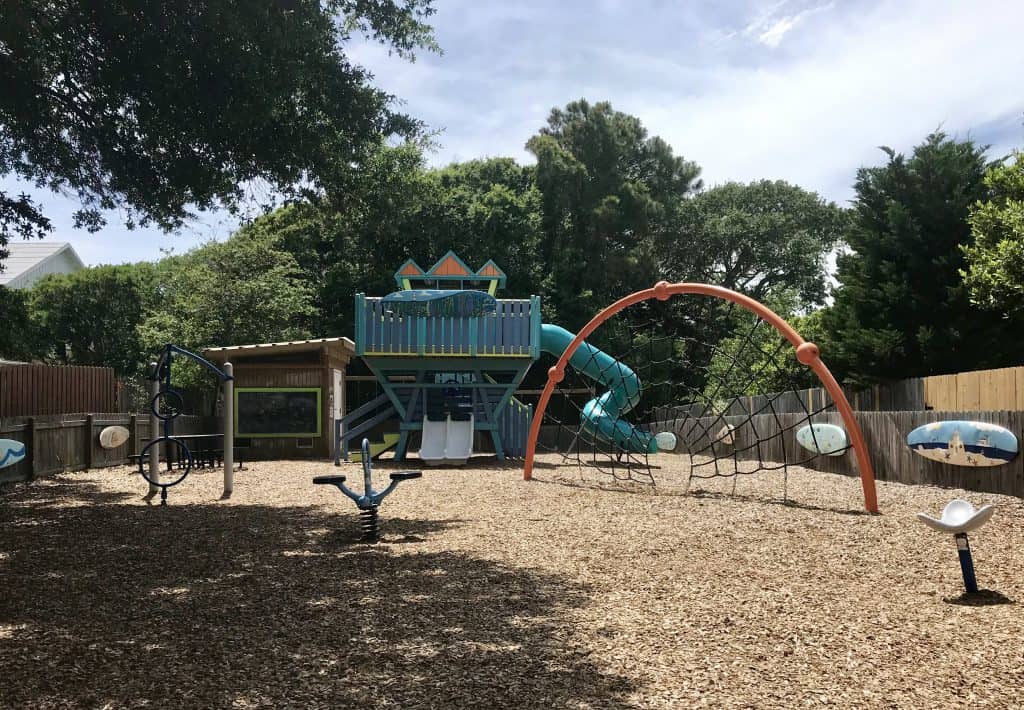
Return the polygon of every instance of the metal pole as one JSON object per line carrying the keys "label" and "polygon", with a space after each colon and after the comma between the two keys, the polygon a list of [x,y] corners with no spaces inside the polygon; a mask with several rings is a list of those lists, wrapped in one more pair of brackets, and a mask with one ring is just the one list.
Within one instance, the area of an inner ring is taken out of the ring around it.
{"label": "metal pole", "polygon": [[233,458],[234,436],[234,396],[233,365],[229,362],[225,362],[222,369],[228,377],[223,383],[224,401],[223,422],[224,426],[223,441],[224,486],[223,495],[224,499],[231,496],[234,486]]}
{"label": "metal pole", "polygon": [[978,589],[967,533],[957,533],[955,537],[965,588],[968,593],[976,593]]}
{"label": "metal pole", "polygon": [[[159,487],[152,481],[160,481],[159,456],[160,444],[153,444],[149,450],[149,495],[153,496],[159,491]],[[150,442],[160,438],[160,419],[154,414],[156,404],[151,404],[150,409]],[[160,390],[160,381],[158,377],[150,382],[151,403],[153,403]],[[151,372],[156,372],[157,363],[151,362],[149,367]]]}

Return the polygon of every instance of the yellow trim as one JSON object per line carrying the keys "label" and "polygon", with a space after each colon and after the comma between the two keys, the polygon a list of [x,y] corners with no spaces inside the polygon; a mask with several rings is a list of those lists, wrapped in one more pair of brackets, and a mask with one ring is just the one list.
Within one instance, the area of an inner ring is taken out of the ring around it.
{"label": "yellow trim", "polygon": [[403,278],[402,282],[403,286],[403,290],[411,290],[411,282],[409,278]]}
{"label": "yellow trim", "polygon": [[496,293],[498,285],[498,280],[492,280],[489,285],[488,290],[488,295],[494,296]]}
{"label": "yellow trim", "polygon": [[[391,433],[383,435],[383,442],[370,442],[370,455],[371,459],[381,454],[394,447],[398,442],[400,438],[400,434]],[[354,451],[349,453],[349,460],[359,462],[362,460],[362,451]]]}

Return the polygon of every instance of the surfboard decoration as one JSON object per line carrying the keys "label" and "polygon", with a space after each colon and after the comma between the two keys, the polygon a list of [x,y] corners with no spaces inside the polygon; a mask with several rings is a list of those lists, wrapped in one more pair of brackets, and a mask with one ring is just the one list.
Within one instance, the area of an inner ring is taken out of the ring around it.
{"label": "surfboard decoration", "polygon": [[100,446],[106,449],[113,449],[123,445],[129,440],[129,430],[122,426],[108,426],[101,430],[99,437]]}
{"label": "surfboard decoration", "polygon": [[732,445],[734,442],[734,432],[736,428],[734,425],[726,424],[716,433],[714,441],[716,443],[721,443],[727,445]]}
{"label": "surfboard decoration", "polygon": [[1002,465],[1014,459],[1019,450],[1017,437],[1008,429],[992,423],[962,420],[947,420],[930,423],[916,428],[907,435],[907,444],[916,453],[929,459],[954,465],[979,467]]}
{"label": "surfboard decoration", "polygon": [[26,448],[25,443],[9,439],[0,439],[0,468],[2,468],[13,465],[23,460],[26,455]]}
{"label": "surfboard decoration", "polygon": [[825,423],[816,423],[804,426],[797,431],[796,438],[798,444],[807,450],[814,453],[832,456],[842,456],[849,447],[849,440],[846,432],[841,426]]}

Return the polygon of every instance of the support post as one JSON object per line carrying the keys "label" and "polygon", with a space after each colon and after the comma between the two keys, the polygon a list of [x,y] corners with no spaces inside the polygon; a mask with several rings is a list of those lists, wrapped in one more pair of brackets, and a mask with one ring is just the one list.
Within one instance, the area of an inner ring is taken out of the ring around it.
{"label": "support post", "polygon": [[87,471],[94,467],[94,447],[93,442],[94,414],[87,414],[85,424],[86,442],[85,451],[85,467]]}
{"label": "support post", "polygon": [[957,533],[955,537],[965,588],[967,593],[976,593],[978,589],[967,533]]}
{"label": "support post", "polygon": [[223,442],[224,486],[223,497],[228,498],[232,494],[234,486],[233,457],[234,437],[234,392],[233,365],[229,362],[225,362],[222,369],[228,378],[224,380],[223,386],[224,396],[223,427],[224,425]]}
{"label": "support post", "polygon": [[[160,481],[159,456],[160,444],[155,444],[149,448],[149,497],[158,494],[159,488],[153,481]],[[154,441],[160,437],[160,421],[154,412],[155,404],[153,400],[160,393],[160,382],[158,378],[150,381],[150,442]],[[156,373],[157,363],[151,362],[149,366],[151,372]]]}

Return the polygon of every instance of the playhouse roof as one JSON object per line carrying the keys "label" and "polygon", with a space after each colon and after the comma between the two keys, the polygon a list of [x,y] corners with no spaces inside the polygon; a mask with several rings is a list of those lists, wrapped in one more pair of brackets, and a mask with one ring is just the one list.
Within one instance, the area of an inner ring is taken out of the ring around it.
{"label": "playhouse roof", "polygon": [[260,344],[253,344],[207,348],[202,351],[203,355],[211,360],[223,362],[233,356],[256,356],[316,352],[325,346],[331,355],[346,360],[352,359],[355,352],[355,344],[351,339],[344,337],[314,339]]}
{"label": "playhouse roof", "polygon": [[[403,288],[411,288],[411,281],[470,281],[477,282],[482,281],[497,282],[497,287],[504,287],[506,282],[506,274],[490,259],[476,271],[472,269],[452,250],[450,250],[428,270],[424,271],[412,258],[403,263],[394,276],[396,283]],[[492,284],[491,293],[495,290]]]}

